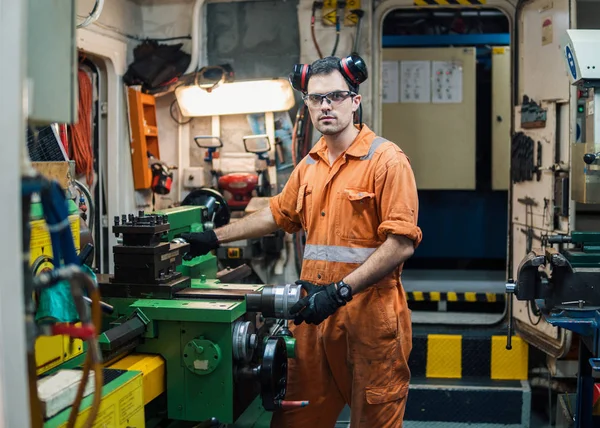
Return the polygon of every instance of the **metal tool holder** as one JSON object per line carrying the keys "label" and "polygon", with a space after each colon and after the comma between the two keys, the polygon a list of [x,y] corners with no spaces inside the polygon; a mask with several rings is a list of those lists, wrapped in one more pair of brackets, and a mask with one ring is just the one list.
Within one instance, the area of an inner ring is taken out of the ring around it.
{"label": "metal tool holder", "polygon": [[189,249],[189,244],[181,241],[173,242],[161,242],[162,236],[169,232],[170,226],[167,215],[145,214],[141,210],[138,215],[122,215],[120,220],[118,216],[114,218],[113,233],[122,238],[122,244],[113,247],[114,261],[114,275],[109,277],[107,282],[102,276],[99,280],[102,295],[113,297],[139,297],[172,298],[174,293],[191,285],[191,280],[178,271],[177,267],[181,265],[183,256]]}

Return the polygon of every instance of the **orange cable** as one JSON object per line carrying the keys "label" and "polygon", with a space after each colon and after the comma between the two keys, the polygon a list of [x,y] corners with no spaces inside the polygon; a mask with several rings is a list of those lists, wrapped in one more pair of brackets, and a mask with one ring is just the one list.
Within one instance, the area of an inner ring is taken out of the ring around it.
{"label": "orange cable", "polygon": [[92,134],[91,129],[92,125],[91,120],[92,113],[93,91],[92,83],[86,72],[80,69],[78,73],[79,95],[78,122],[71,125],[72,148],[73,158],[76,164],[76,172],[79,174],[85,174],[88,186],[93,185],[94,175],[94,159],[92,147]]}

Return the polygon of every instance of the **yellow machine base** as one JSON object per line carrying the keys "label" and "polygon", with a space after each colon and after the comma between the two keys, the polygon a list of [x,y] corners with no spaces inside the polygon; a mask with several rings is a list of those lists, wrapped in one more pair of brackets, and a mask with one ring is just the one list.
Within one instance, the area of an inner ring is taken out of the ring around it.
{"label": "yellow machine base", "polygon": [[[145,427],[143,375],[140,371],[125,371],[113,369],[104,369],[105,384],[102,390],[102,399],[97,417],[92,427],[128,428],[132,427],[141,428]],[[67,408],[44,424],[44,428],[66,428],[71,408]],[[90,412],[93,395],[89,395],[83,399],[75,426],[77,428],[83,427]]]}
{"label": "yellow machine base", "polygon": [[143,373],[144,405],[146,405],[165,391],[165,367],[164,360],[159,355],[137,354],[133,354],[125,357],[110,366],[111,369],[116,369],[132,371],[139,371]]}

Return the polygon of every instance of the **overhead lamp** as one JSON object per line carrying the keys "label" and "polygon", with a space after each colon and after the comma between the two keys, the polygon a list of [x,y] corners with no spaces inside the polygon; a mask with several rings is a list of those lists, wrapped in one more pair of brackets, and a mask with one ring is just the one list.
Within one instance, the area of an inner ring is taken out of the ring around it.
{"label": "overhead lamp", "polygon": [[269,80],[237,81],[230,83],[223,83],[209,92],[196,85],[178,87],[175,92],[181,113],[187,117],[195,117],[244,114],[284,111],[291,109],[295,103],[293,89],[287,79],[271,79]]}

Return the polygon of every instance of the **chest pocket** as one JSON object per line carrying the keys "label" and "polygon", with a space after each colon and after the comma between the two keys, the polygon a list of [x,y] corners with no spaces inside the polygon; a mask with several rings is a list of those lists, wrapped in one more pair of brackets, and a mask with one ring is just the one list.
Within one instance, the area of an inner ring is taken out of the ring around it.
{"label": "chest pocket", "polygon": [[312,210],[312,187],[307,184],[302,184],[299,189],[296,205],[296,212],[298,213],[302,225],[304,230],[307,231],[308,227],[309,220]]}
{"label": "chest pocket", "polygon": [[350,241],[372,241],[377,240],[378,215],[374,193],[358,189],[352,189],[348,188],[338,194],[336,201],[335,233],[342,239]]}

